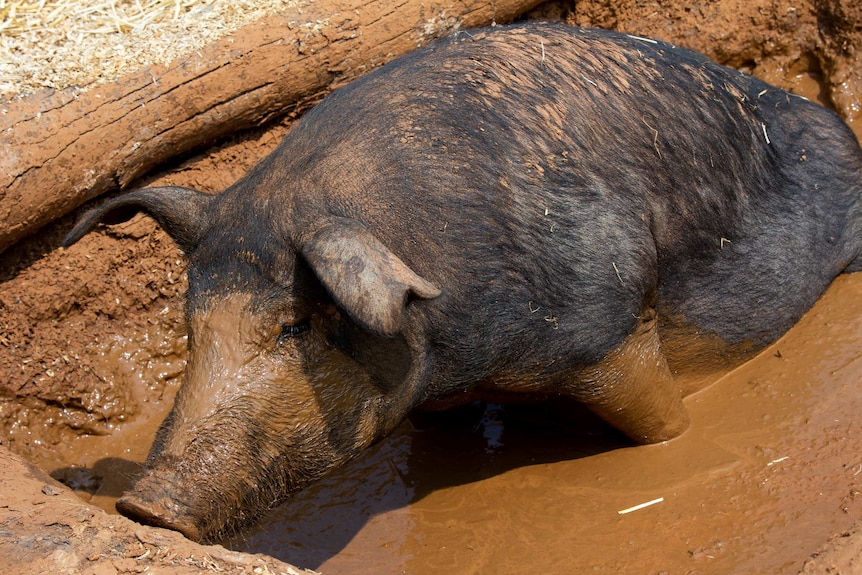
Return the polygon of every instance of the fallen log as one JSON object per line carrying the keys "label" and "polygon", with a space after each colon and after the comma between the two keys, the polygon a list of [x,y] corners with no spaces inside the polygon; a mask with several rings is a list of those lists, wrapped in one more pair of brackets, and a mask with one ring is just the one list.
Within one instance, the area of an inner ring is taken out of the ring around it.
{"label": "fallen log", "polygon": [[158,164],[236,131],[260,125],[289,111],[297,102],[346,81],[453,30],[507,21],[538,4],[540,0],[386,0],[375,2],[360,0],[334,0],[310,4],[255,22],[193,54],[165,66],[152,65],[116,81],[85,91],[73,88],[0,102],[0,251],[90,199],[111,190],[124,189]]}

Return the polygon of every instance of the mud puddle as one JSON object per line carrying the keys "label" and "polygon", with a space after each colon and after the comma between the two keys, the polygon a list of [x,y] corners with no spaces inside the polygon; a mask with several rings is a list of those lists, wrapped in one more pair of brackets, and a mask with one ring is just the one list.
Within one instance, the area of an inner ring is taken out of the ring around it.
{"label": "mud puddle", "polygon": [[[693,427],[677,440],[655,446],[634,446],[592,420],[575,426],[538,409],[460,413],[459,420],[424,430],[404,426],[367,455],[295,497],[232,547],[269,554],[328,573],[512,573],[525,571],[555,573],[795,573],[829,535],[862,516],[862,459],[856,446],[862,442],[862,349],[862,274],[840,277],[818,304],[783,340],[702,392],[685,400],[693,419]],[[655,504],[623,515],[619,512],[648,501]]]}
{"label": "mud puddle", "polygon": [[[449,413],[408,422],[361,457],[297,495],[245,535],[227,543],[229,549],[263,553],[331,575],[373,573],[513,573],[525,570],[552,573],[795,573],[826,538],[862,516],[862,388],[862,274],[839,277],[817,305],[779,342],[703,391],[685,400],[694,424],[681,438],[655,446],[636,446],[574,406],[471,406]],[[124,425],[111,437],[80,438],[63,456],[77,465],[53,471],[85,491],[96,492],[91,501],[109,510],[143,459],[162,414],[155,413],[147,420]],[[98,488],[84,483],[89,473],[97,477]],[[652,505],[623,514],[625,510],[649,501]]]}
{"label": "mud puddle", "polygon": [[[98,425],[87,425],[97,432],[71,435],[65,425],[56,425],[56,429],[47,430],[43,428],[12,430],[8,438],[21,443],[24,435],[32,435],[28,459],[55,478],[75,490],[79,497],[115,514],[114,503],[125,490],[145,459],[157,430],[171,408],[185,365],[186,337],[172,329],[164,330],[162,326],[139,326],[134,337],[127,339],[117,335],[108,335],[88,348],[92,362],[91,369],[111,388],[119,388],[123,391],[117,396],[96,397],[92,401],[106,401],[105,405],[124,403],[106,412],[114,414]],[[47,417],[44,425],[50,426],[76,410],[56,406],[54,417]],[[43,444],[58,443],[55,449],[47,449]],[[32,419],[38,419],[38,414],[34,413]]]}
{"label": "mud puddle", "polygon": [[[517,572],[527,563],[534,570],[552,573],[594,571],[613,573],[792,573],[828,537],[862,515],[862,458],[856,449],[862,439],[862,349],[862,274],[840,277],[810,313],[784,339],[704,391],[686,400],[694,426],[680,439],[656,446],[635,446],[583,412],[537,407],[472,406],[445,415],[405,424],[362,457],[299,494],[246,535],[228,544],[232,549],[260,552],[329,574],[350,573]],[[169,406],[171,389],[148,416],[118,427],[111,437],[81,437],[62,452],[63,465],[52,472],[109,511],[145,456],[155,430]],[[663,501],[622,516],[618,511],[659,499]]]}

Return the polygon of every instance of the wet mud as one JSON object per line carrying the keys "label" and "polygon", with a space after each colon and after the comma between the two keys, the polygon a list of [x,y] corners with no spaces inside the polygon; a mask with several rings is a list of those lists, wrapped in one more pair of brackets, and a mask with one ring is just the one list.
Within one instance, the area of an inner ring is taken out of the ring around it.
{"label": "wet mud", "polygon": [[[263,554],[326,573],[507,573],[529,571],[553,573],[795,573],[829,538],[862,518],[862,388],[862,274],[840,277],[807,315],[787,335],[753,359],[685,400],[693,426],[677,440],[638,447],[575,405],[498,406],[477,404],[442,414],[415,417],[357,459],[298,494],[249,532],[224,544],[231,549]],[[0,355],[2,443],[75,490],[80,497],[108,511],[144,461],[156,429],[170,408],[185,365],[185,329],[182,316],[185,264],[167,236],[145,217],[89,235],[67,252],[55,248],[76,214],[0,256]],[[279,124],[247,134],[170,166],[141,185],[182,185],[215,192],[232,183],[275,146],[291,124],[287,118]],[[776,49],[724,60],[827,105],[834,105],[834,92],[823,78],[824,62],[805,51]],[[616,26],[640,22],[638,12],[596,10],[580,14],[581,24]],[[713,40],[705,51],[715,58],[733,51]],[[796,15],[798,30],[805,24],[805,15]],[[842,95],[852,110],[852,91]],[[709,37],[692,39],[694,49]]]}
{"label": "wet mud", "polygon": [[[236,548],[275,555],[329,573],[514,573],[528,565],[534,572],[675,573],[795,573],[829,536],[862,515],[862,458],[855,447],[862,438],[862,395],[857,387],[862,370],[862,275],[840,277],[813,310],[779,342],[705,390],[685,399],[694,424],[682,437],[659,445],[637,446],[582,412],[573,419],[547,406],[461,410],[457,417],[429,426],[405,425],[370,453],[303,492],[243,538],[234,542]],[[625,514],[620,512],[650,501],[654,504]]]}

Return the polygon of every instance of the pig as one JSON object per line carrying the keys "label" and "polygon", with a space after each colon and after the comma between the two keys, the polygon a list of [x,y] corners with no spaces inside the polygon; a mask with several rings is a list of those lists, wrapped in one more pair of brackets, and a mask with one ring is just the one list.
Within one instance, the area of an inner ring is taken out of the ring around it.
{"label": "pig", "polygon": [[686,384],[744,360],[783,334],[808,310],[837,275],[862,268],[860,198],[862,155],[854,135],[838,116],[822,107],[687,50],[646,38],[555,23],[529,23],[460,32],[402,57],[331,93],[299,120],[276,149],[240,180],[216,196],[175,186],[141,189],[111,199],[82,216],[63,243],[68,247],[99,223],[122,223],[140,211],[156,219],[188,259],[188,363],[183,384],[134,485],[116,504],[120,512],[138,521],[179,531],[192,540],[213,541],[242,528],[391,431],[414,409],[441,408],[482,398],[576,400],[639,444],[668,441],[687,429]]}

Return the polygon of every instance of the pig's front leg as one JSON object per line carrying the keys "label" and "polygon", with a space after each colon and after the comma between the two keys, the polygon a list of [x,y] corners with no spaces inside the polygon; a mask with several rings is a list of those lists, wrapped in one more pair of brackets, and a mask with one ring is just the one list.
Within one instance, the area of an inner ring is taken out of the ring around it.
{"label": "pig's front leg", "polygon": [[647,319],[640,320],[634,330],[619,346],[594,365],[580,371],[570,384],[564,386],[566,390],[611,425],[639,443],[656,443],[676,437],[689,427],[689,416],[683,404],[680,390],[676,384],[660,347],[655,313],[650,310]]}

